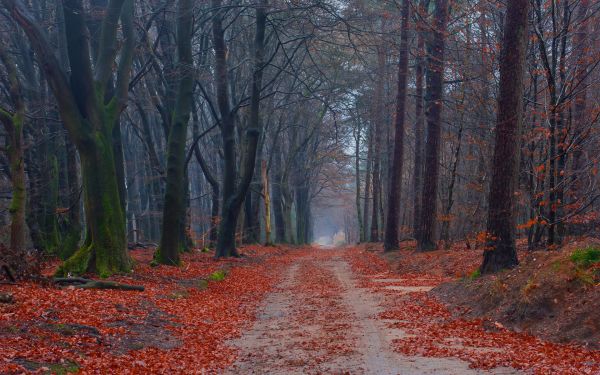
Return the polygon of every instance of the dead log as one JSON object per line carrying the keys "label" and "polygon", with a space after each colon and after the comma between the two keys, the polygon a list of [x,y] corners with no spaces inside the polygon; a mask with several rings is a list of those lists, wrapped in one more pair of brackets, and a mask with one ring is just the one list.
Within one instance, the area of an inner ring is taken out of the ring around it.
{"label": "dead log", "polygon": [[93,280],[84,278],[76,277],[70,278],[55,278],[54,283],[60,286],[71,286],[75,288],[88,289],[108,289],[123,290],[140,291],[144,291],[144,287],[136,285],[124,284],[111,281],[105,281]]}

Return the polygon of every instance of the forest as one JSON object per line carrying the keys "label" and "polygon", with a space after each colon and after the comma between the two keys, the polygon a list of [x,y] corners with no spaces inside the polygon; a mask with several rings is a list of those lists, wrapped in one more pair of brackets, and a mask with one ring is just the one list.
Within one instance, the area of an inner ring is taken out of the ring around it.
{"label": "forest", "polygon": [[592,0],[205,0],[0,0],[0,347],[0,373],[370,373],[539,373],[592,374],[600,372],[600,159],[600,1]]}

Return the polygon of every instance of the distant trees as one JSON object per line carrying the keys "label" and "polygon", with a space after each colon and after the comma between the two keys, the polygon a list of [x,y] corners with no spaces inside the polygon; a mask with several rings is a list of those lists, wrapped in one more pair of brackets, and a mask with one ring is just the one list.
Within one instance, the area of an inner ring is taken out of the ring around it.
{"label": "distant trees", "polygon": [[[239,244],[265,242],[306,244],[335,233],[344,233],[347,241],[383,241],[387,250],[399,248],[402,240],[416,239],[419,250],[434,250],[441,239],[446,245],[464,238],[468,247],[476,246],[487,233],[489,249],[510,249],[486,253],[485,273],[514,265],[514,239],[524,235],[530,248],[559,245],[568,235],[594,233],[598,223],[600,189],[597,159],[600,79],[598,66],[600,1],[532,1],[523,69],[522,92],[497,77],[517,77],[501,51],[510,14],[497,3],[481,0],[450,4],[445,0],[363,2],[349,0],[343,8],[335,1],[280,2],[270,1],[207,2],[167,1],[3,0],[0,80],[0,138],[6,146],[0,154],[0,218],[13,251],[35,248],[66,260],[59,274],[126,272],[132,268],[126,247],[157,247],[156,263],[179,265],[182,252],[198,247],[215,249],[218,257],[236,256]],[[514,131],[517,99],[506,100],[507,93],[523,98],[521,134]],[[523,156],[514,166],[516,152]]]}

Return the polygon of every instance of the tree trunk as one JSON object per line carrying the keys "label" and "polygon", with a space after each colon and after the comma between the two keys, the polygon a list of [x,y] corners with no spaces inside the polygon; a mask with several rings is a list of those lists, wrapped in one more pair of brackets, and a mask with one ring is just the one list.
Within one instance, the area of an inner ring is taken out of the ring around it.
{"label": "tree trunk", "polygon": [[273,156],[272,193],[272,200],[275,223],[275,241],[278,243],[282,243],[286,242],[286,227],[284,217],[282,188],[281,184],[283,183],[282,178],[282,174],[281,157],[280,153],[281,148],[279,142],[275,141],[273,149]]}
{"label": "tree trunk", "polygon": [[192,107],[192,99],[194,83],[193,58],[192,53],[193,15],[193,0],[180,0],[178,6],[177,45],[178,57],[178,73],[180,78],[179,87],[173,118],[168,140],[167,177],[163,216],[163,227],[160,245],[155,257],[160,264],[179,265],[179,254],[186,246],[182,233],[185,229],[185,215],[186,209],[185,198],[188,191],[186,173],[186,147],[187,129]]}
{"label": "tree trunk", "polygon": [[63,239],[62,252],[58,255],[63,259],[67,259],[78,249],[81,236],[81,222],[80,199],[79,170],[77,160],[77,152],[75,147],[68,137],[65,137],[67,170],[68,188],[68,202],[69,206],[68,219],[68,227]]}
{"label": "tree trunk", "polygon": [[419,221],[420,228],[417,240],[417,246],[420,251],[434,250],[436,246],[434,234],[437,216],[436,210],[438,186],[440,137],[441,131],[441,115],[443,104],[443,84],[445,37],[448,15],[448,0],[436,0],[431,40],[427,46],[428,51],[427,64],[427,83],[425,100],[427,125],[427,138],[425,154],[425,167],[422,194],[421,217]]}
{"label": "tree trunk", "polygon": [[[194,154],[199,164],[206,179],[211,187],[211,213],[209,233],[209,247],[213,248],[216,244],[218,231],[220,190],[219,184],[210,168],[204,159],[200,151],[197,142],[194,146]],[[199,131],[197,121],[194,121],[194,126],[193,131],[195,140],[199,135]]]}
{"label": "tree trunk", "polygon": [[378,242],[380,239],[379,215],[381,194],[381,177],[380,173],[381,165],[381,132],[383,131],[384,111],[383,101],[385,96],[384,91],[385,54],[385,52],[382,46],[377,47],[378,75],[374,97],[375,100],[374,107],[375,112],[373,116],[375,123],[373,158],[372,182],[373,186],[373,198],[371,210],[371,221],[370,242]]}
{"label": "tree trunk", "polygon": [[370,202],[369,195],[371,191],[371,178],[373,150],[373,127],[369,126],[367,137],[368,141],[367,144],[367,154],[365,178],[364,204],[363,209],[363,235],[365,242],[369,237],[370,231],[369,220],[370,206]]}
{"label": "tree trunk", "polygon": [[12,192],[12,198],[9,208],[9,212],[11,217],[10,234],[10,250],[14,252],[17,257],[24,256],[26,236],[26,223],[25,219],[26,199],[26,186],[24,160],[23,130],[25,114],[25,106],[16,66],[12,59],[4,49],[0,44],[0,60],[3,64],[7,73],[9,86],[9,95],[14,107],[14,113],[9,113],[0,107],[0,120],[3,124],[8,136],[8,149],[7,149]]}
{"label": "tree trunk", "polygon": [[355,198],[356,212],[358,224],[358,228],[359,242],[365,242],[364,231],[364,227],[361,206],[361,193],[360,170],[360,146],[361,128],[359,120],[357,126],[354,133],[355,143]]}
{"label": "tree trunk", "polygon": [[389,193],[389,198],[387,204],[387,216],[384,241],[384,251],[399,250],[398,234],[401,188],[401,184],[403,169],[404,137],[404,130],[406,103],[406,96],[408,68],[408,37],[410,5],[408,0],[403,0],[402,11],[402,18],[400,44],[400,53],[398,67],[398,77],[397,98],[395,120],[395,130],[393,152],[393,164],[391,169]]}
{"label": "tree trunk", "polygon": [[492,177],[489,196],[488,224],[487,225],[488,239],[481,269],[481,273],[490,273],[516,266],[518,262],[515,241],[516,233],[514,209],[515,195],[518,173],[523,102],[523,85],[526,53],[529,0],[510,0],[507,4],[502,50],[499,61],[500,69],[500,80]]}
{"label": "tree trunk", "polygon": [[260,103],[260,94],[262,86],[264,44],[267,0],[262,0],[256,7],[256,30],[254,46],[254,67],[250,103],[250,117],[248,127],[245,134],[241,162],[239,184],[237,181],[235,129],[233,117],[229,108],[226,47],[224,39],[224,31],[222,25],[221,0],[213,0],[211,3],[214,10],[213,21],[213,32],[214,46],[216,58],[215,69],[217,84],[217,98],[219,109],[221,113],[221,130],[223,139],[225,166],[223,185],[223,208],[217,245],[216,257],[237,256],[235,237],[237,222],[243,200],[246,195],[254,174],[256,156],[261,128],[259,115]]}
{"label": "tree trunk", "polygon": [[[416,87],[415,96],[415,117],[414,132],[415,136],[413,186],[412,197],[414,207],[413,216],[413,237],[418,238],[419,225],[421,210],[421,194],[423,174],[423,144],[424,136],[423,132],[425,123],[423,113],[423,86],[424,70],[423,66],[424,62],[425,50],[424,44],[425,38],[423,34],[425,32],[422,20],[417,20],[417,52],[415,72]],[[425,7],[422,0],[419,6],[420,17],[425,17]]]}
{"label": "tree trunk", "polygon": [[[458,166],[459,165],[463,131],[464,125],[464,119],[461,118],[458,132],[456,149],[454,153],[454,160],[452,166],[449,184],[448,185],[448,193],[444,209],[441,233],[441,238],[446,249],[450,248],[450,236],[451,214],[454,201],[454,190],[456,182]],[[464,98],[464,91],[463,93],[463,100]]]}
{"label": "tree trunk", "polygon": [[[112,139],[114,127],[117,123],[120,112],[125,108],[133,50],[131,41],[132,29],[133,4],[131,0],[111,0],[102,21],[98,51],[93,72],[91,59],[90,47],[85,25],[85,13],[81,2],[76,0],[65,0],[63,8],[68,52],[71,72],[69,81],[37,22],[18,0],[2,0],[16,22],[22,27],[38,57],[46,79],[56,99],[63,124],[80,153],[84,188],[84,204],[86,213],[87,237],[84,245],[57,270],[57,274],[96,272],[103,277],[115,272],[127,272],[131,270],[131,263],[126,250],[125,220],[116,175],[115,157]],[[109,98],[105,94],[112,77],[116,54],[116,38],[119,18],[121,19],[122,31],[126,39],[118,66],[116,84],[113,97]]]}
{"label": "tree trunk", "polygon": [[262,160],[261,167],[261,173],[263,193],[262,194],[264,198],[265,222],[265,245],[272,245],[271,234],[271,204],[269,183],[267,166],[265,160]]}
{"label": "tree trunk", "polygon": [[118,185],[115,168],[114,154],[112,146],[112,132],[106,132],[95,135],[99,144],[90,143],[85,151],[80,152],[81,166],[84,188],[84,201],[87,231],[84,245],[59,268],[57,275],[66,276],[70,273],[79,275],[88,272],[95,272],[103,278],[114,273],[131,271],[131,262],[126,251],[127,242],[125,230],[125,217],[121,207]]}

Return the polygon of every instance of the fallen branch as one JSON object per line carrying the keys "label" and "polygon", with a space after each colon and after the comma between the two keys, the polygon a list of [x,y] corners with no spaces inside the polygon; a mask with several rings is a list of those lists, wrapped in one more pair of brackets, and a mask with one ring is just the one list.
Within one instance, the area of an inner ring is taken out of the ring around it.
{"label": "fallen branch", "polygon": [[129,250],[140,249],[152,249],[157,247],[157,244],[149,242],[149,243],[136,242],[134,243],[130,243],[128,244],[128,248]]}
{"label": "fallen branch", "polygon": [[55,278],[54,282],[60,286],[71,286],[75,288],[88,289],[110,289],[123,290],[144,291],[144,287],[136,285],[125,284],[109,281],[101,281],[88,279],[77,277],[73,277],[71,278]]}

